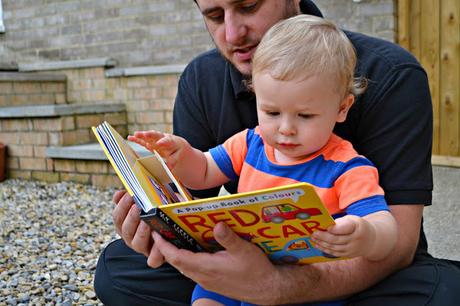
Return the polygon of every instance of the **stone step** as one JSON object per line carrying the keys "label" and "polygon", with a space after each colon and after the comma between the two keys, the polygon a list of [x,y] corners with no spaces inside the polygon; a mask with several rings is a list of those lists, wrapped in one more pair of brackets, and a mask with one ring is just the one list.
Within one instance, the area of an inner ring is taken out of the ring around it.
{"label": "stone step", "polygon": [[19,68],[17,63],[15,62],[4,62],[0,61],[0,71],[18,71]]}
{"label": "stone step", "polygon": [[98,67],[111,68],[117,65],[117,61],[112,58],[91,58],[89,59],[74,60],[62,61],[54,61],[31,63],[19,63],[18,66],[19,71],[29,72],[34,71],[44,71],[57,70],[74,69],[89,68]]}
{"label": "stone step", "polygon": [[[11,156],[24,156],[23,148],[19,147],[23,144],[27,144],[30,150],[36,152],[41,151],[40,156],[44,158],[44,153],[45,147],[52,146],[65,146],[86,144],[96,141],[96,139],[90,130],[91,126],[96,125],[104,121],[109,121],[121,135],[127,135],[127,121],[126,108],[125,104],[115,104],[106,102],[95,104],[76,104],[10,107],[0,107],[0,138],[2,142],[8,145],[12,145],[14,149]],[[33,156],[38,157],[38,153],[34,153]]]}
{"label": "stone step", "polygon": [[67,76],[63,74],[47,74],[37,73],[15,72],[0,72],[0,82],[67,82]]}
{"label": "stone step", "polygon": [[[58,159],[81,160],[108,160],[103,151],[102,147],[97,143],[92,143],[90,144],[79,145],[71,146],[51,146],[46,149],[46,157],[49,158]],[[141,146],[135,143],[129,142],[132,148],[141,156],[151,154],[148,150]]]}
{"label": "stone step", "polygon": [[0,118],[39,118],[67,116],[71,115],[90,114],[110,113],[117,112],[124,112],[126,108],[125,104],[101,103],[96,104],[71,104],[57,105],[53,104],[49,105],[27,106],[9,107],[0,107]]}

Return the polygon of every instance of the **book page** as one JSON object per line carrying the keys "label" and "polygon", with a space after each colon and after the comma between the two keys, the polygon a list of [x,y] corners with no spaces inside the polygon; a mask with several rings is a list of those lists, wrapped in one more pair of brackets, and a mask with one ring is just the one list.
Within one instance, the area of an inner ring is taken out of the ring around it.
{"label": "book page", "polygon": [[156,150],[153,155],[138,159],[149,172],[153,174],[160,182],[168,188],[168,187],[173,190],[176,189],[181,198],[174,202],[179,202],[188,201],[193,199],[187,189],[177,180],[164,161]]}
{"label": "book page", "polygon": [[161,189],[155,188],[154,182],[154,178],[144,169],[142,165],[137,165],[138,155],[130,146],[126,140],[108,123],[105,122],[92,129],[105,153],[123,184],[131,196],[136,196],[136,202],[143,211],[148,211],[154,207],[165,203],[163,201],[164,196],[161,191]]}

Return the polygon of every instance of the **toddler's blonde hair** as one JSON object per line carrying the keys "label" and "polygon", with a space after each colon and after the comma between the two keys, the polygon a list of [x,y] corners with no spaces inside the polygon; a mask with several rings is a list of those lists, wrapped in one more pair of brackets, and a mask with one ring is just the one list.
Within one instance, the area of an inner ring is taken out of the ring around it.
{"label": "toddler's blonde hair", "polygon": [[260,73],[269,73],[274,79],[287,81],[297,79],[303,80],[313,75],[325,73],[335,77],[338,83],[337,89],[339,93],[357,95],[362,93],[365,89],[367,84],[364,78],[355,78],[354,73],[356,62],[356,54],[353,46],[346,35],[333,22],[314,16],[302,14],[281,21],[274,25],[264,36],[257,48],[252,61],[252,77]]}

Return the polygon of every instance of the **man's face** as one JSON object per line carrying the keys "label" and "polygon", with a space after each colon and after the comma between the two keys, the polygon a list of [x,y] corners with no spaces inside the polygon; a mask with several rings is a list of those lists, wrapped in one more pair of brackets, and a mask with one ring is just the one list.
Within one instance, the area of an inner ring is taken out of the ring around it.
{"label": "man's face", "polygon": [[299,11],[298,6],[298,0],[198,0],[196,1],[203,16],[208,30],[214,42],[222,55],[234,65],[243,75],[251,75],[251,58],[264,34],[270,27],[280,20],[296,15]]}

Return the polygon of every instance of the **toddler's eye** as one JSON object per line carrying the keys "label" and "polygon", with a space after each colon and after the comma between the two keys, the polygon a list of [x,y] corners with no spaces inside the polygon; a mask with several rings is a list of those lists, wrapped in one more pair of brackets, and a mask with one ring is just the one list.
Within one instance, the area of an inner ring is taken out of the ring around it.
{"label": "toddler's eye", "polygon": [[268,111],[265,113],[269,116],[276,116],[280,114],[279,112]]}
{"label": "toddler's eye", "polygon": [[315,115],[309,114],[299,114],[298,116],[302,118],[307,119],[311,118]]}

